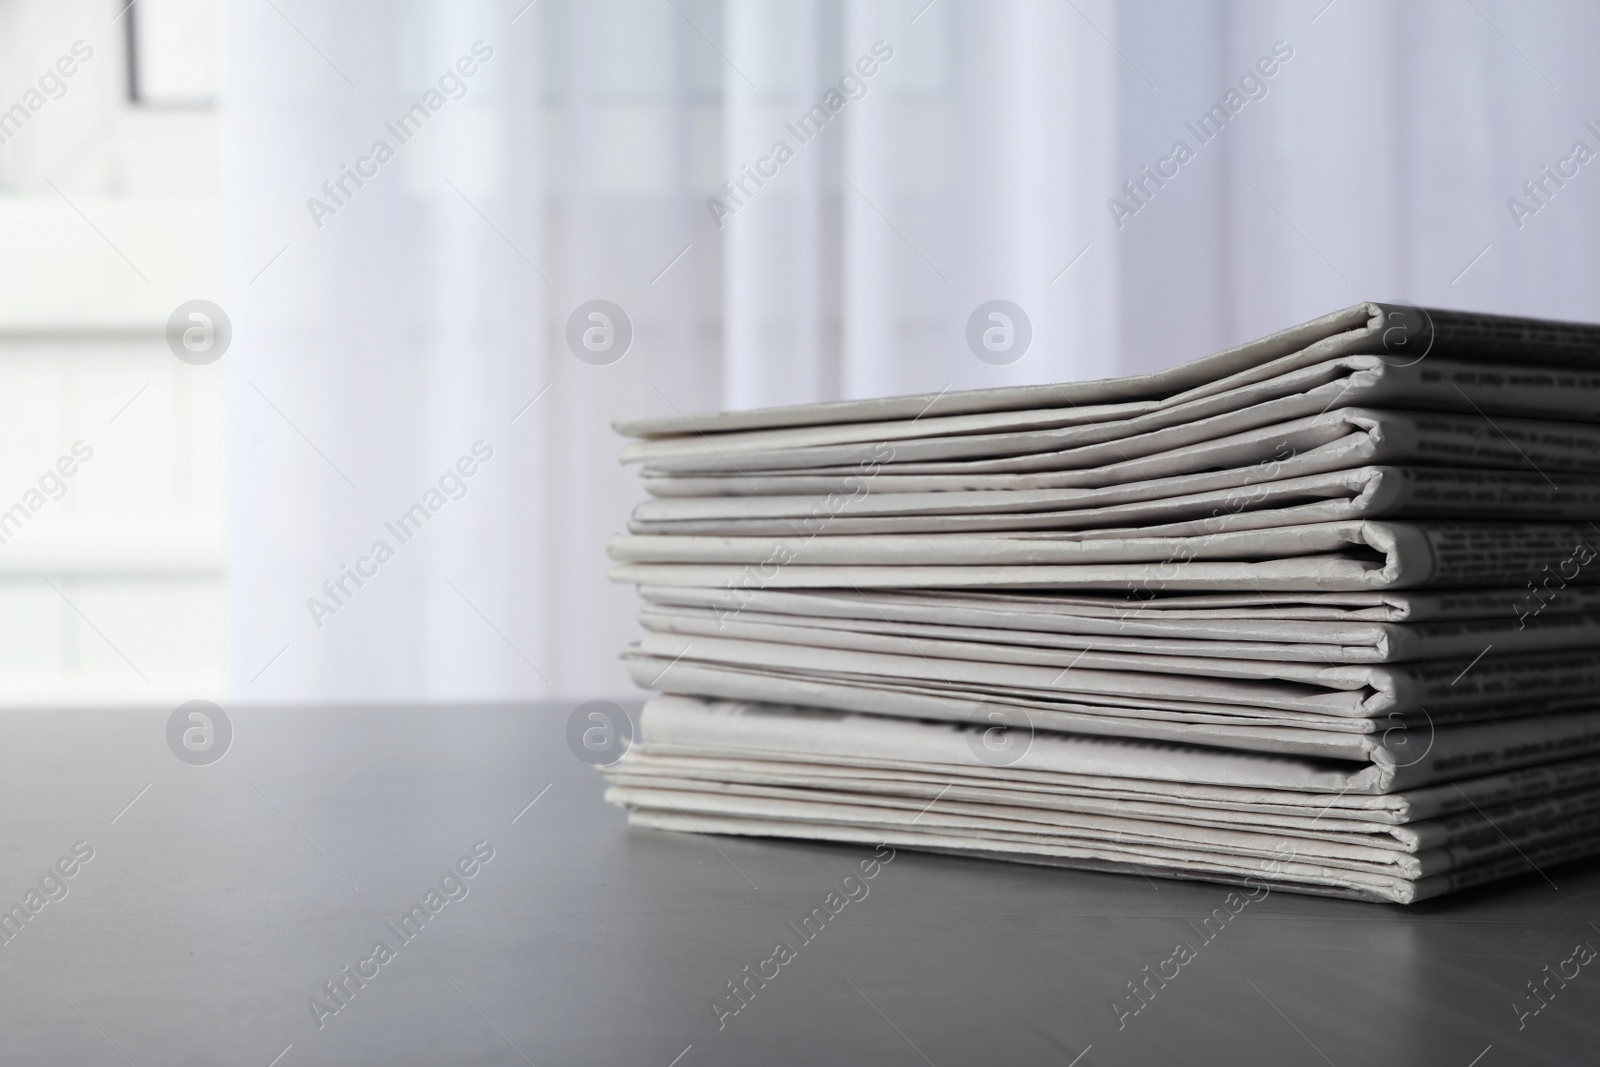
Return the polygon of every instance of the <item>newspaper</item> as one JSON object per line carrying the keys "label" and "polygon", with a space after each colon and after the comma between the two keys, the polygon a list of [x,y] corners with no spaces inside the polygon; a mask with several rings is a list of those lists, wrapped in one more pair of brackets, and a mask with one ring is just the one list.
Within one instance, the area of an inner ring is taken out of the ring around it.
{"label": "newspaper", "polygon": [[1364,302],[1242,345],[1150,374],[1077,383],[1014,387],[793,406],[692,416],[676,416],[619,423],[615,427],[623,435],[648,438],[696,434],[724,434],[776,427],[827,425],[1154,400],[1175,401],[1187,396],[1203,396],[1236,382],[1323,362],[1346,354],[1373,353],[1406,364],[1443,359],[1524,367],[1592,369],[1600,365],[1600,330],[1593,326]]}
{"label": "newspaper", "polygon": [[1023,732],[1015,758],[997,763],[980,758],[984,743],[972,735],[990,724],[920,722],[799,707],[657,694],[646,703],[639,723],[643,750],[801,766],[810,774],[830,766],[854,780],[867,771],[896,778],[919,774],[932,776],[941,787],[956,781],[1069,796],[1094,795],[1113,800],[1163,801],[1216,810],[1296,815],[1329,812],[1334,817],[1399,824],[1461,813],[1482,807],[1595,784],[1600,773],[1600,756],[1558,756],[1539,765],[1487,766],[1476,776],[1437,785],[1398,777],[1413,766],[1383,768],[1307,758],[1112,738]]}
{"label": "newspaper", "polygon": [[[969,489],[1019,490],[1108,487],[1204,472],[1256,471],[1257,481],[1263,466],[1277,479],[1371,465],[1432,464],[1470,468],[1544,471],[1549,474],[1600,471],[1600,425],[1437,412],[1390,411],[1344,407],[1216,438],[1192,439],[1178,446],[1150,452],[1152,443],[1129,437],[1109,446],[1103,441],[1049,457],[1055,468],[1021,473],[979,470],[969,461],[909,463],[887,458],[870,477],[873,493],[926,492]],[[744,495],[858,495],[863,485],[863,474],[854,467],[821,467],[763,472],[742,461],[735,470],[694,474],[674,473],[646,467],[641,481],[651,495],[661,497]],[[1238,483],[1219,480],[1204,487]]]}
{"label": "newspaper", "polygon": [[997,840],[1029,846],[1118,848],[1193,862],[1272,860],[1291,854],[1299,861],[1351,872],[1415,881],[1517,855],[1519,850],[1579,834],[1600,839],[1600,790],[1543,798],[1507,827],[1503,837],[1486,818],[1471,828],[1425,827],[1439,843],[1422,846],[1413,834],[1219,827],[1189,821],[1177,822],[1009,806],[989,800],[973,803],[946,798],[920,804],[864,797],[849,791],[746,789],[735,791],[694,788],[697,783],[645,782],[611,788],[608,800],[639,810],[756,819],[769,823],[829,824],[972,838],[980,849]]}
{"label": "newspaper", "polygon": [[[1397,522],[1362,520],[1248,530],[1206,531],[1203,522],[1175,528],[1173,533],[1123,536],[1116,530],[985,536],[925,535],[746,538],[667,536],[614,538],[607,550],[625,563],[611,571],[614,580],[642,585],[770,589],[1116,589],[1143,595],[1197,590],[1324,591],[1517,586],[1550,566],[1579,557],[1593,560],[1600,533],[1592,523]],[[1579,566],[1562,580],[1590,586],[1600,580],[1599,568]]]}
{"label": "newspaper", "polygon": [[622,457],[662,472],[778,470],[851,465],[966,460],[970,471],[1055,470],[1116,461],[1124,451],[1131,459],[1350,406],[1440,410],[1588,423],[1600,419],[1600,372],[1494,368],[1429,359],[1426,364],[1398,367],[1374,356],[1351,356],[1269,380],[1128,417],[1064,427],[987,433],[936,433],[920,419],[898,426],[871,424],[847,428],[858,441],[805,445],[808,435],[844,435],[845,429],[829,427],[712,436],[700,434],[627,446]]}
{"label": "newspaper", "polygon": [[956,803],[984,803],[1237,829],[1259,827],[1297,831],[1390,835],[1403,849],[1418,850],[1479,836],[1495,822],[1517,823],[1593,810],[1600,804],[1600,758],[1592,756],[1470,780],[1471,790],[1434,786],[1374,796],[1308,794],[1144,781],[1127,782],[1077,775],[986,777],[957,768],[855,759],[837,762],[800,753],[783,758],[719,750],[700,750],[645,741],[630,749],[625,758],[604,769],[609,781],[625,785],[670,788],[689,781],[699,790],[782,795],[785,790],[852,792],[865,804],[914,802],[919,809],[944,798]]}
{"label": "newspaper", "polygon": [[[700,606],[735,612],[747,606],[763,611],[801,616],[883,618],[905,621],[939,621],[952,611],[969,624],[1028,630],[1098,626],[1105,632],[1204,637],[1215,624],[1224,640],[1246,637],[1264,638],[1283,633],[1282,623],[1306,621],[1337,624],[1422,623],[1496,619],[1505,615],[1508,604],[1527,597],[1527,587],[1439,591],[1236,592],[1127,596],[1098,593],[962,591],[702,589],[645,585],[639,588],[640,596],[651,603]],[[1600,588],[1569,584],[1545,602],[1539,619],[1558,614],[1600,613]],[[1370,629],[1318,630],[1316,640],[1365,641]]]}
{"label": "newspaper", "polygon": [[1445,864],[1429,865],[1439,872],[1415,878],[1402,871],[1390,873],[1378,865],[1339,864],[1318,857],[1287,859],[1298,840],[1285,837],[1271,839],[1272,854],[1252,850],[1241,855],[1210,848],[1185,848],[1177,842],[1160,845],[1097,841],[1063,843],[1037,835],[1006,834],[983,830],[960,833],[861,820],[829,822],[697,814],[640,807],[629,813],[631,825],[682,832],[752,835],[892,846],[962,856],[1111,872],[1239,884],[1256,892],[1279,890],[1368,901],[1407,904],[1592,856],[1600,849],[1600,836],[1585,817],[1560,820],[1544,835],[1515,847],[1491,848],[1488,860],[1451,869]]}
{"label": "newspaper", "polygon": [[[1264,753],[1164,740],[1025,730],[1021,756],[1005,767],[1006,773],[1037,771],[1298,792],[1371,794],[1388,793],[1591,755],[1600,750],[1600,713],[1551,717],[1537,743],[1517,724],[1492,723],[1437,730],[1425,756],[1392,752],[1383,760],[1342,760],[1295,753]],[[811,753],[969,767],[979,762],[972,734],[993,724],[970,713],[947,724],[822,710],[814,706],[694,697],[658,696],[647,705],[642,730],[648,740],[701,750],[723,748],[756,754]]]}
{"label": "newspaper", "polygon": [[848,840],[856,833],[908,847],[1081,866],[1085,860],[1142,864],[1176,877],[1263,874],[1262,860],[1272,861],[1267,881],[1287,888],[1342,891],[1366,898],[1406,902],[1528,870],[1528,860],[1556,862],[1600,848],[1600,759],[1590,757],[1479,777],[1459,787],[1411,789],[1387,795],[1355,795],[1347,779],[1337,793],[1304,791],[1321,770],[1302,761],[1202,753],[1176,747],[1040,738],[1003,777],[973,756],[961,731],[919,723],[879,724],[857,718],[669,698],[652,699],[642,720],[643,743],[609,771],[609,799],[630,809],[634,823],[661,828]]}
{"label": "newspaper", "polygon": [[[960,681],[960,666],[970,662],[1020,688],[1031,685],[1019,667],[1038,667],[1060,674],[1051,687],[1071,690],[1077,680],[1103,671],[1148,673],[1193,678],[1278,680],[1321,689],[1364,693],[1359,714],[1384,714],[1398,706],[1426,703],[1440,712],[1514,689],[1520,700],[1557,699],[1560,691],[1600,698],[1600,676],[1591,675],[1590,661],[1600,665],[1600,647],[1592,640],[1580,640],[1565,650],[1546,647],[1542,641],[1518,653],[1480,643],[1462,656],[1381,665],[1300,663],[1233,655],[1225,656],[1164,654],[1106,649],[1090,641],[1068,648],[987,639],[983,634],[953,635],[931,626],[914,635],[898,625],[801,625],[777,615],[766,619],[753,612],[720,620],[713,612],[644,610],[640,620],[650,635],[637,649],[657,656],[714,659],[729,655],[729,662],[771,662],[785,668],[803,662],[827,665],[833,674],[878,672],[875,677],[898,677],[898,667],[924,665],[914,676]],[[1253,703],[1233,686],[1220,700]],[[827,654],[828,648],[846,652],[844,658]]]}
{"label": "newspaper", "polygon": [[[1218,531],[1267,522],[1254,512],[1295,513],[1302,523],[1385,516],[1470,517],[1491,514],[1506,520],[1570,520],[1600,517],[1600,475],[1565,475],[1559,488],[1540,472],[1463,470],[1447,467],[1372,467],[1251,483],[1245,471],[1182,476],[1098,489],[1076,489],[866,494],[819,526],[821,534],[931,532],[954,528],[965,530],[1048,529],[1054,531],[1115,528],[1130,534],[1140,530],[1164,531],[1205,522]],[[722,535],[784,535],[815,514],[829,515],[824,497],[797,496],[674,498],[647,501],[637,506],[629,529],[636,533],[684,533]]]}
{"label": "newspaper", "polygon": [[[1506,736],[1537,742],[1550,732],[1586,735],[1595,710],[1596,655],[1586,652],[1507,658],[1479,673],[1462,663],[1373,680],[1394,686],[1336,690],[1274,681],[1084,669],[1076,670],[878,655],[728,641],[673,642],[648,634],[644,646],[679,648],[676,657],[629,652],[624,661],[635,684],[674,693],[807,706],[894,717],[967,722],[999,709],[1039,730],[1143,738],[1351,760],[1404,761],[1410,752],[1444,738],[1486,737],[1502,726]],[[1452,685],[1451,671],[1477,681]]]}
{"label": "newspaper", "polygon": [[[1600,646],[1600,588],[1575,587],[1554,598],[1547,610],[1533,615],[1527,589],[1494,590],[1438,606],[1439,598],[1406,593],[1407,603],[1386,609],[1396,620],[1377,615],[1378,607],[1310,615],[1307,606],[1173,607],[1168,602],[1200,597],[1165,597],[1152,600],[1070,597],[917,596],[889,591],[794,592],[775,590],[681,589],[649,586],[639,590],[646,604],[641,617],[647,628],[737,636],[733,623],[816,626],[855,632],[1024,645],[1059,649],[1307,663],[1389,663],[1474,656],[1489,645],[1504,653]],[[1440,612],[1421,621],[1405,621],[1423,604]]]}

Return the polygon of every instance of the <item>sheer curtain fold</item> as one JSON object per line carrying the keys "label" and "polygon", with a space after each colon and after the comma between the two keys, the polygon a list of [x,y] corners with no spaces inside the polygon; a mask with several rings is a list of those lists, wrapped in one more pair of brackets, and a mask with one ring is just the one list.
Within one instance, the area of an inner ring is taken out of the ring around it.
{"label": "sheer curtain fold", "polygon": [[[535,96],[541,62],[537,21],[510,24],[496,5],[354,3],[335,7],[286,4],[284,17],[250,4],[227,8],[224,114],[234,349],[228,354],[232,450],[231,596],[234,607],[233,688],[242,699],[417,699],[539,691],[550,621],[524,605],[549,601],[550,567],[527,565],[550,554],[542,513],[516,487],[548,481],[547,445],[534,418],[510,422],[517,398],[532,397],[546,381],[543,282],[520,250],[543,249],[541,132],[537,112],[513,104]],[[305,38],[325,44],[322,67],[299,62]]]}
{"label": "sheer curtain fold", "polygon": [[714,196],[730,212],[717,220],[725,254],[726,404],[732,408],[822,400],[837,395],[838,352],[835,328],[839,276],[829,239],[837,193],[838,138],[818,134],[801,141],[811,130],[807,110],[822,98],[829,79],[821,52],[824,6],[819,0],[803,0],[781,5],[749,0],[732,0],[725,6],[726,71],[723,78],[723,185]]}
{"label": "sheer curtain fold", "polygon": [[[1560,2],[1541,9],[1540,19],[1512,0],[1460,5],[1448,2],[1303,4],[1286,0],[1218,0],[1190,6],[1137,0],[1117,7],[1117,37],[1130,62],[1119,64],[1119,175],[1127,179],[1181,138],[1198,154],[1115,234],[1121,247],[1121,360],[1129,369],[1147,369],[1211,351],[1356,300],[1393,298],[1450,307],[1594,320],[1600,316],[1600,254],[1588,237],[1600,222],[1600,201],[1584,170],[1519,227],[1509,206],[1546,165],[1554,166],[1581,141],[1600,152],[1600,134],[1584,125],[1597,117],[1597,69],[1578,56],[1600,17],[1593,5]],[[1239,86],[1240,77],[1276,46],[1294,53],[1213,139],[1203,144],[1185,127]]]}

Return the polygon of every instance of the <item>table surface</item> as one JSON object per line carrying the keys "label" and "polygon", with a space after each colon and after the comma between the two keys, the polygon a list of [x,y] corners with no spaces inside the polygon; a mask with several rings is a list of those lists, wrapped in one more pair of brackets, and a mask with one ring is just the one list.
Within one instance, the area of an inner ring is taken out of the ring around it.
{"label": "table surface", "polygon": [[[809,942],[794,929],[874,853],[868,848],[638,831],[601,799],[602,780],[565,742],[568,705],[231,709],[227,755],[206,767],[181,762],[168,742],[169,709],[24,712],[0,716],[0,910],[24,909],[0,951],[0,1063],[99,1065],[507,1064],[690,1067],[711,1064],[1339,1064],[1569,1064],[1595,1061],[1600,975],[1572,962],[1575,945],[1600,939],[1600,863],[1552,870],[1497,887],[1407,908],[1273,894],[1248,906],[1207,943],[1194,929],[1228,894],[1224,887],[898,852]],[[1112,1004],[1136,1005],[1126,985],[1172,956],[1179,941],[1196,952],[1137,1014],[1120,1018]],[[778,972],[720,1024],[713,1003],[746,968]],[[338,1002],[323,990],[348,968],[372,976]],[[417,904],[437,911],[402,940],[393,924]],[[494,854],[467,878],[444,877],[473,848]],[[1577,977],[1551,980],[1539,1013],[1525,983],[1547,979],[1546,965]],[[75,846],[93,859],[48,877]],[[793,953],[781,966],[764,964],[781,940]]]}

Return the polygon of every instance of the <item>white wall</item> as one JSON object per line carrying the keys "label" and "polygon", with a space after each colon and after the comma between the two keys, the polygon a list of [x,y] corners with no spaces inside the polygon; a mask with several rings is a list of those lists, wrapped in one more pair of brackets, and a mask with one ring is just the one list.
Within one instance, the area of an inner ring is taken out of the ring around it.
{"label": "white wall", "polygon": [[[168,703],[224,691],[228,636],[225,587],[223,364],[197,368],[178,361],[165,345],[163,326],[178,303],[217,294],[220,270],[216,121],[209,110],[139,110],[126,103],[122,29],[111,3],[10,0],[0,4],[0,108],[10,108],[80,40],[93,54],[65,81],[65,94],[41,106],[0,148],[0,534],[10,533],[2,514],[18,503],[40,505],[0,547],[0,705],[113,700]],[[29,497],[43,475],[80,440],[93,455],[65,480],[64,496],[48,478],[45,493]]]}

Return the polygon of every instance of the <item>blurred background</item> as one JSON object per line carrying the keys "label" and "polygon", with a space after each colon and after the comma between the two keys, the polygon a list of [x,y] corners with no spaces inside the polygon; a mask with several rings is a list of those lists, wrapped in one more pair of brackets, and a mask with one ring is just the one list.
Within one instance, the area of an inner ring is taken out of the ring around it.
{"label": "blurred background", "polygon": [[[1574,319],[1600,320],[1599,7],[1500,0],[1116,3],[1082,0],[0,0],[0,704],[532,699],[628,693],[616,653],[635,631],[633,591],[607,584],[605,546],[640,494],[608,423],[642,415],[1104,376],[1163,367],[1368,298]],[[1021,358],[1000,367],[976,358],[965,337],[969,315],[995,298],[1022,308],[1033,334]],[[612,348],[600,359],[580,343],[591,300],[611,301]]]}

